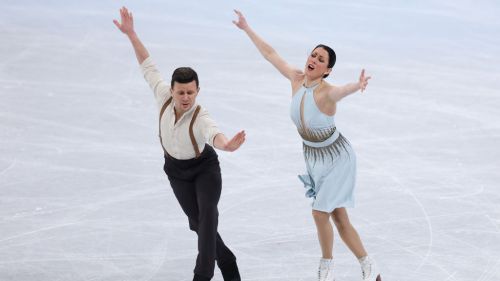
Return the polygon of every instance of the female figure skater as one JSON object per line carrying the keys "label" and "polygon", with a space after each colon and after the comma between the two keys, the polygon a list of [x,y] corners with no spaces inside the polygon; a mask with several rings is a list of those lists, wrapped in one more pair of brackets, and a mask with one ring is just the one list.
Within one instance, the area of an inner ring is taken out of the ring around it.
{"label": "female figure skater", "polygon": [[358,234],[350,222],[345,208],[354,206],[353,190],[355,185],[356,163],[355,153],[349,143],[339,132],[336,128],[334,120],[338,102],[343,98],[360,90],[364,91],[370,78],[365,76],[366,71],[362,70],[358,81],[342,86],[331,85],[324,80],[331,72],[336,60],[335,52],[329,47],[324,45],[316,46],[307,59],[304,71],[294,68],[281,58],[276,51],[252,30],[241,12],[235,11],[238,17],[238,21],[232,21],[235,25],[246,33],[266,60],[270,62],[277,70],[291,82],[292,92],[291,117],[297,128],[299,133],[303,140],[304,155],[307,169],[307,174],[298,177],[308,189],[306,196],[314,198],[312,205],[312,213],[317,229],[318,237],[322,252],[318,273],[318,280],[334,280],[332,248],[333,248],[333,230],[330,220],[331,216],[342,239],[357,258],[361,265],[363,281],[381,281],[380,273],[374,261],[365,250]]}
{"label": "female figure skater", "polygon": [[217,206],[221,192],[221,174],[217,155],[212,146],[221,150],[233,152],[238,149],[245,140],[245,131],[240,131],[230,141],[221,133],[207,111],[196,104],[196,98],[199,92],[199,84],[197,73],[189,67],[180,67],[173,72],[170,86],[164,81],[152,60],[147,50],[139,39],[134,30],[132,14],[124,6],[120,11],[121,23],[114,19],[115,26],[129,38],[145,78],[153,91],[160,111],[159,118],[159,135],[165,158],[164,170],[167,175],[174,193],[178,201],[188,218],[190,229],[196,232],[198,236],[198,254],[194,271],[194,280],[210,280],[213,276],[216,260],[225,281],[241,281],[235,256],[224,243],[217,231],[218,221],[218,213]]}

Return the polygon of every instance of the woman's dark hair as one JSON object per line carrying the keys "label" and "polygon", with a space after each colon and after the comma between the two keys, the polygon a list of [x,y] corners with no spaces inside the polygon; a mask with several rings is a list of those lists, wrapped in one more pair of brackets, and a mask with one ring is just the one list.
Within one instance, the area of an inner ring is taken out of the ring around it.
{"label": "woman's dark hair", "polygon": [[[316,48],[321,48],[327,51],[329,56],[328,61],[328,68],[332,68],[335,64],[336,60],[336,55],[333,49],[328,46],[322,44],[318,44],[313,50],[318,49]],[[326,74],[322,77],[324,78],[328,77],[329,74]]]}
{"label": "woman's dark hair", "polygon": [[182,83],[189,83],[193,81],[197,82],[196,83],[196,87],[198,88],[199,86],[199,82],[197,73],[192,68],[188,67],[180,67],[176,69],[175,69],[172,75],[171,84],[171,88],[173,88],[175,82]]}

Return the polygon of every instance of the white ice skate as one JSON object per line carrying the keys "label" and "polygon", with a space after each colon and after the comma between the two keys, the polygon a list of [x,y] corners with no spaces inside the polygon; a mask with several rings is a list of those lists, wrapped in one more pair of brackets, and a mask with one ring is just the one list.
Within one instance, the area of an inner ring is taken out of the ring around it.
{"label": "white ice skate", "polygon": [[318,280],[321,281],[334,281],[334,273],[333,266],[334,264],[333,259],[327,259],[321,258],[318,271]]}
{"label": "white ice skate", "polygon": [[362,273],[363,281],[382,281],[378,267],[375,262],[371,257],[367,256],[360,259],[359,259],[361,267]]}

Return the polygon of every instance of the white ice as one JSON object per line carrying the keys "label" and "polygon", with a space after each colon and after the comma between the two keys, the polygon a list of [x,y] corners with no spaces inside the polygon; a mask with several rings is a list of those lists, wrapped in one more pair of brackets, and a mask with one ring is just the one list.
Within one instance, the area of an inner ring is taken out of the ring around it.
{"label": "white ice", "polygon": [[[310,281],[315,280],[320,251],[309,203],[296,176],[304,171],[300,139],[289,117],[290,87],[287,81],[261,57],[244,33],[232,25],[234,7],[242,10],[253,28],[289,62],[302,69],[309,51],[318,43],[330,44],[337,52],[338,60],[329,81],[337,85],[357,80],[362,67],[373,77],[365,93],[352,95],[338,105],[337,126],[355,147],[359,163],[355,208],[348,211],[369,253],[377,259],[385,280],[500,281],[500,47],[500,4],[494,0],[396,1],[220,1],[111,1],[1,0],[0,13],[0,281],[72,281],[191,280],[197,243],[162,171],[162,152],[157,139],[157,111],[151,92],[141,75],[130,44],[111,22],[123,4],[134,12],[137,31],[168,81],[174,67],[194,66],[201,78],[199,102],[209,110],[228,137],[245,128],[248,140],[237,153],[219,152],[223,173],[223,192],[220,202],[220,233],[237,256],[243,280],[268,281],[275,280]],[[361,280],[360,266],[337,234],[334,250],[337,280]],[[223,280],[218,269],[213,280]]]}

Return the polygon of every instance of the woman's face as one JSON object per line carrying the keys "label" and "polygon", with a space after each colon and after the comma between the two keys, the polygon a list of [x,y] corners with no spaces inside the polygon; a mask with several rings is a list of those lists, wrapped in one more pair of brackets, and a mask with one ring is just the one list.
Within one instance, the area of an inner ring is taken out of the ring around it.
{"label": "woman's face", "polygon": [[305,74],[310,77],[314,79],[321,77],[326,74],[330,73],[331,69],[328,68],[329,54],[324,48],[318,47],[312,51],[307,60],[305,67]]}
{"label": "woman's face", "polygon": [[182,114],[189,110],[194,105],[199,89],[196,85],[196,81],[194,80],[188,83],[182,83],[174,82],[173,88],[171,90],[172,96],[175,104],[175,108],[178,113]]}

